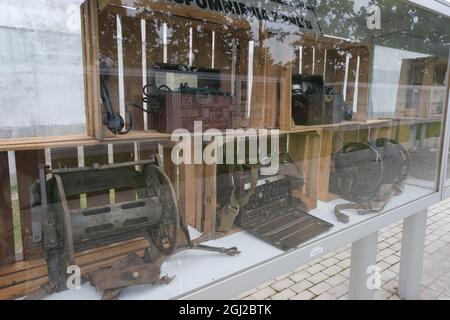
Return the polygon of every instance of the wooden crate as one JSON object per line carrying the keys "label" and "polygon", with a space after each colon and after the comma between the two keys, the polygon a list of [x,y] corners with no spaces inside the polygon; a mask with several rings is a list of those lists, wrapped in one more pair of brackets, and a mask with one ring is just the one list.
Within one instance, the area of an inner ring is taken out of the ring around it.
{"label": "wooden crate", "polygon": [[[269,49],[263,46],[267,33],[261,24],[259,34],[251,38],[251,26],[247,20],[239,18],[228,19],[222,15],[180,5],[176,3],[141,1],[138,5],[133,1],[106,1],[88,0],[82,6],[82,21],[86,100],[86,111],[88,119],[88,134],[100,140],[118,139],[102,125],[102,105],[100,97],[100,88],[99,57],[108,58],[113,64],[108,82],[108,86],[115,112],[130,102],[140,104],[143,86],[148,82],[144,74],[156,63],[167,63],[219,69],[221,73],[221,90],[233,93],[234,116],[233,127],[275,128],[279,119],[279,99],[280,67],[270,60]],[[162,134],[151,129],[153,119],[139,109],[134,109],[132,113],[134,128],[127,136],[131,139],[138,137],[158,137]],[[252,69],[253,77],[250,81],[248,68],[250,45],[254,54]],[[253,90],[247,90],[250,83]],[[134,11],[128,7],[140,9]],[[166,12],[173,13],[169,17]]]}
{"label": "wooden crate", "polygon": [[360,121],[366,121],[368,118],[368,106],[369,100],[368,88],[370,79],[372,50],[369,45],[360,43],[353,43],[345,40],[325,37],[314,39],[309,39],[305,36],[300,40],[294,41],[293,44],[297,49],[295,55],[292,59],[293,64],[283,67],[281,79],[281,87],[280,91],[282,95],[280,121],[281,129],[291,131],[305,131],[329,127],[333,127],[335,125],[311,126],[296,126],[293,121],[291,116],[292,112],[291,93],[292,89],[292,74],[298,74],[321,75],[324,79],[325,85],[335,88],[336,92],[342,94],[347,104],[354,109],[353,120]]}
{"label": "wooden crate", "polygon": [[397,98],[396,117],[404,117],[427,118],[434,117],[438,119],[442,116],[445,105],[447,93],[446,85],[447,59],[432,57],[425,57],[427,58],[403,59],[401,69],[398,94]]}
{"label": "wooden crate", "polygon": [[[0,152],[0,173],[2,188],[2,200],[0,204],[0,299],[9,299],[21,297],[43,284],[48,279],[46,266],[41,245],[34,244],[32,240],[31,215],[32,200],[30,190],[33,183],[37,181],[39,166],[46,164],[54,168],[69,168],[91,166],[95,163],[100,164],[106,164],[119,163],[146,159],[158,152],[163,156],[165,170],[175,187],[179,198],[184,197],[180,193],[178,173],[179,169],[170,160],[170,146],[159,145],[154,142],[123,142],[112,144],[101,144],[32,150],[21,150],[15,152],[15,164],[17,176],[18,212],[13,212],[12,205],[13,191],[11,187],[10,177],[12,168],[9,167],[11,153]],[[123,257],[132,252],[143,254],[144,248],[148,247],[148,242],[142,238],[78,253],[76,260],[82,268],[82,273],[87,273],[97,268],[111,265],[115,260]],[[124,189],[115,189],[102,192],[90,193],[72,197],[68,199],[69,208],[74,209],[105,205],[114,202],[124,202],[136,199],[135,191]],[[17,245],[22,248],[21,252],[17,252],[14,236],[13,213],[18,215],[20,220],[22,243]],[[181,207],[181,215],[186,213],[185,207]]]}

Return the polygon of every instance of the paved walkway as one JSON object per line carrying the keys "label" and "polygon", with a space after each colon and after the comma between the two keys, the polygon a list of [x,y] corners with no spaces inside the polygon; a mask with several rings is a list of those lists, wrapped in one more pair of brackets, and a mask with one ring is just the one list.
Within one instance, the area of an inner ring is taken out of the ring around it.
{"label": "paved walkway", "polygon": [[[350,263],[350,247],[346,247],[318,259],[238,296],[237,299],[254,299],[258,300],[269,299],[277,300],[348,299]],[[450,200],[430,208],[429,213],[425,251],[424,272],[422,282],[421,299],[441,299],[450,300]],[[399,299],[397,293],[402,230],[402,224],[398,223],[381,230],[379,234],[378,256],[377,263],[381,271],[382,288],[375,293],[375,298],[380,300],[391,299]]]}

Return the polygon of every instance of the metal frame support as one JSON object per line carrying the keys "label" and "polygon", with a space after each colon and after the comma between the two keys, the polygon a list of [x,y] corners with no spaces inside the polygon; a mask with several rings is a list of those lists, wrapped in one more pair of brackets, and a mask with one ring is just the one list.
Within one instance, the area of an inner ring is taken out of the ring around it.
{"label": "metal frame support", "polygon": [[426,230],[427,214],[428,210],[424,210],[404,219],[403,228],[402,242],[400,266],[399,285],[399,295],[402,299],[409,300],[416,300],[420,299],[423,267],[424,250]]}
{"label": "metal frame support", "polygon": [[378,245],[378,232],[375,232],[359,240],[352,243],[351,252],[350,286],[349,300],[373,300],[376,287],[372,288],[369,284],[371,275],[375,270],[369,269],[373,266],[376,266],[376,262]]}

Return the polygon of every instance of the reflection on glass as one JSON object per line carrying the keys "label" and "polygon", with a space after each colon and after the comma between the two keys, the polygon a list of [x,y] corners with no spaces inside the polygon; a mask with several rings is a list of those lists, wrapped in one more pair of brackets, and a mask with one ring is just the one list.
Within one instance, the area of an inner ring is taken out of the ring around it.
{"label": "reflection on glass", "polygon": [[[25,259],[31,259],[30,246],[44,250],[52,291],[35,293],[34,297],[67,298],[172,298],[366,221],[437,191],[439,161],[448,86],[449,20],[401,1],[316,1],[313,8],[304,7],[301,1],[265,1],[258,6],[230,1],[159,1],[117,0],[106,3],[88,0],[82,6],[85,89],[83,98],[92,130],[102,142],[94,146],[49,147],[34,154],[19,155],[16,169],[19,180],[25,175],[32,178],[18,184],[20,198],[30,197],[32,224],[23,242]],[[78,290],[69,290],[64,269],[72,264],[78,265],[93,280]],[[179,129],[184,133],[169,144],[170,134]],[[52,95],[66,99],[70,97],[53,88]],[[61,108],[72,121],[71,106]]]}

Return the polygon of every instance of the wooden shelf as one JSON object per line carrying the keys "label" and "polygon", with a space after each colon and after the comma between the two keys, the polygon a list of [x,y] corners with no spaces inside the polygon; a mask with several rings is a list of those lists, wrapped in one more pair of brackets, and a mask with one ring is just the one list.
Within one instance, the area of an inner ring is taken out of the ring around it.
{"label": "wooden shelf", "polygon": [[[15,299],[23,297],[33,291],[37,289],[48,281],[47,268],[44,258],[20,262],[0,268],[0,300]],[[99,268],[110,266],[115,261],[131,253],[135,252],[142,256],[144,253],[144,249],[148,247],[148,242],[143,239],[136,239],[125,242],[98,248],[80,253],[76,255],[76,264],[80,266],[83,275]]]}
{"label": "wooden shelf", "polygon": [[356,127],[380,127],[389,126],[392,120],[383,119],[381,120],[355,121],[345,121],[340,123],[332,124],[321,125],[307,126],[293,126],[291,130],[287,131],[290,133],[293,133],[311,131],[330,129],[348,129],[350,130]]}

